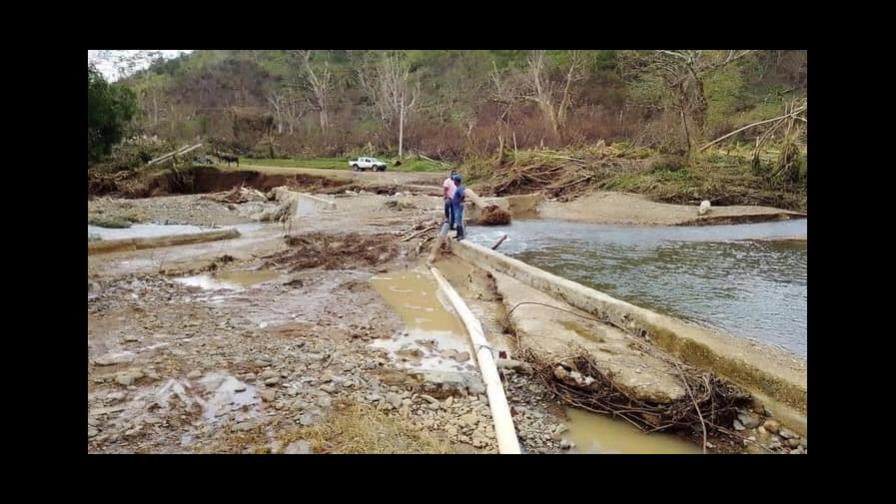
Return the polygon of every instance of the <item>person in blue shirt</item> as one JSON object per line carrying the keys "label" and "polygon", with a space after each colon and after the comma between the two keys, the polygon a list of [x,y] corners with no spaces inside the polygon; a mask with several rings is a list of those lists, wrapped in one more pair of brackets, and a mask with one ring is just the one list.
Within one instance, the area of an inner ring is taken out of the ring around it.
{"label": "person in blue shirt", "polygon": [[459,174],[455,174],[452,178],[455,184],[455,190],[452,199],[452,204],[453,222],[457,231],[456,238],[459,241],[464,239],[463,208],[465,197],[465,187],[461,185],[462,178]]}

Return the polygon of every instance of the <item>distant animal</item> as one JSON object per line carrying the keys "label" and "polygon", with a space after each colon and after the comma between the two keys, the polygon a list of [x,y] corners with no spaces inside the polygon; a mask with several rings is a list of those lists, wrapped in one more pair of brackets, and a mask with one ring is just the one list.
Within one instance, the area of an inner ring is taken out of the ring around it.
{"label": "distant animal", "polygon": [[700,205],[698,211],[699,215],[704,215],[710,211],[711,206],[710,201],[706,200],[703,200]]}
{"label": "distant animal", "polygon": [[217,152],[214,154],[220,159],[224,161],[229,165],[232,163],[236,163],[236,166],[239,167],[239,157],[233,155]]}

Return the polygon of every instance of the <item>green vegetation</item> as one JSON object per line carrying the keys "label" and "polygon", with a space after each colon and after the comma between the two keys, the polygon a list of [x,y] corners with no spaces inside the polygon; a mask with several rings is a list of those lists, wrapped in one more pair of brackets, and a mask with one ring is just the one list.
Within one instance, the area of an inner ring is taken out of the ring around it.
{"label": "green vegetation", "polygon": [[[778,204],[787,208],[805,208],[807,183],[806,130],[807,52],[783,50],[735,51],[588,51],[442,50],[384,51],[203,50],[155,64],[111,86],[98,80],[89,103],[111,103],[102,115],[113,127],[89,129],[89,145],[92,162],[110,152],[129,122],[129,100],[136,96],[135,131],[160,140],[151,147],[119,147],[122,159],[104,163],[116,169],[137,167],[157,151],[193,143],[198,137],[211,149],[240,156],[241,164],[284,168],[297,167],[348,170],[347,160],[360,155],[374,155],[388,163],[387,171],[440,171],[460,166],[469,184],[503,184],[505,190],[523,190],[540,185],[538,179],[569,183],[576,193],[589,183],[607,189],[633,191],[672,201],[711,199],[717,204],[744,203]],[[786,124],[768,123],[737,132],[709,149],[701,149],[706,143],[748,125],[776,117],[797,108],[802,115]],[[563,156],[588,158],[590,164],[567,163]],[[607,159],[601,158],[604,144],[618,151]],[[523,169],[528,180],[511,181]]]}
{"label": "green vegetation", "polygon": [[124,138],[128,124],[136,112],[136,99],[134,93],[127,87],[109,84],[93,66],[88,65],[88,96],[87,105],[88,113],[87,117],[88,129],[88,162],[96,161],[109,154],[113,146],[117,144]]}

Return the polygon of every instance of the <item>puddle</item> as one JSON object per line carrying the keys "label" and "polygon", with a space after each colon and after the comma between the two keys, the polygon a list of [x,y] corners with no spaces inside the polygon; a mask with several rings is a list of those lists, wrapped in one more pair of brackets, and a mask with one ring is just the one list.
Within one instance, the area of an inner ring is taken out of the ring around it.
{"label": "puddle", "polygon": [[234,271],[224,271],[214,274],[204,274],[176,279],[177,282],[190,287],[197,287],[207,290],[218,290],[222,289],[233,290],[243,290],[249,287],[277,278],[280,275],[276,272],[268,270],[259,270],[255,271],[245,270],[236,270]]}
{"label": "puddle", "polygon": [[702,454],[702,450],[697,446],[672,434],[659,433],[645,434],[624,420],[611,418],[607,416],[570,408],[565,411],[569,419],[566,425],[570,428],[562,437],[575,445],[568,453],[589,454]]}
{"label": "puddle", "polygon": [[476,370],[466,332],[461,322],[443,299],[434,280],[425,272],[410,270],[375,276],[370,280],[373,287],[401,317],[407,329],[390,338],[373,341],[372,346],[388,350],[391,356],[408,367],[425,371],[452,372],[467,372]]}

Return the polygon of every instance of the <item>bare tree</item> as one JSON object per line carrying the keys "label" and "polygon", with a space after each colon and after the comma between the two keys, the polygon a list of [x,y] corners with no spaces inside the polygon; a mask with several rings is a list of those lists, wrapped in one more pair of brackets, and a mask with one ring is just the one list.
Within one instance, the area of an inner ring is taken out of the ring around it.
{"label": "bare tree", "polygon": [[501,106],[497,120],[498,140],[498,149],[499,161],[503,161],[504,157],[504,149],[506,142],[506,135],[509,130],[514,142],[514,150],[516,151],[515,133],[512,127],[511,116],[513,108],[522,98],[521,90],[521,84],[513,73],[503,73],[499,71],[495,62],[493,62],[493,69],[490,75],[493,87],[492,93],[489,99]]}
{"label": "bare tree", "polygon": [[285,94],[279,91],[273,91],[266,97],[267,101],[272,107],[274,114],[276,125],[278,135],[282,135],[283,131],[284,115],[284,111],[286,98]]}
{"label": "bare tree", "polygon": [[545,62],[545,50],[531,51],[528,59],[527,78],[527,88],[523,97],[537,104],[550,124],[553,131],[561,142],[565,142],[565,127],[568,115],[572,105],[574,91],[573,84],[584,79],[586,75],[585,54],[580,51],[570,51],[561,82],[556,82],[550,78]]}
{"label": "bare tree", "polygon": [[403,51],[391,51],[381,55],[370,64],[364,65],[357,70],[359,83],[374,104],[382,120],[389,126],[393,126],[397,119],[398,125],[398,154],[400,160],[403,155],[404,131],[409,115],[416,107],[420,89],[419,80],[414,85],[410,79],[410,66]]}
{"label": "bare tree", "polygon": [[696,153],[701,141],[708,107],[704,90],[704,80],[711,73],[753,52],[748,50],[739,51],[661,50],[634,53],[629,59],[629,64],[638,76],[649,75],[659,76],[665,88],[671,92],[675,106],[679,113],[690,153]]}
{"label": "bare tree", "polygon": [[291,90],[285,94],[283,110],[283,114],[288,126],[290,135],[294,134],[295,128],[308,110],[308,101],[298,93]]}
{"label": "bare tree", "polygon": [[335,81],[328,62],[319,63],[312,61],[312,50],[295,50],[290,52],[299,76],[298,83],[309,92],[312,98],[310,104],[314,110],[318,112],[321,130],[325,132],[330,128],[329,117],[331,101],[335,90]]}

